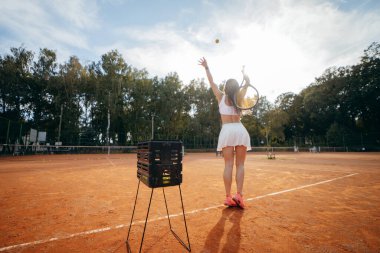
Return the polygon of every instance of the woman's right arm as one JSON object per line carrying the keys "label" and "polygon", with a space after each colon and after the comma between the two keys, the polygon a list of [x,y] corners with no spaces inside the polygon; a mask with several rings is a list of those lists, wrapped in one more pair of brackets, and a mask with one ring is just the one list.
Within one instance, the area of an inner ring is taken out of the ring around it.
{"label": "woman's right arm", "polygon": [[218,101],[219,103],[221,99],[223,94],[222,93],[218,88],[216,84],[214,83],[213,78],[212,76],[206,60],[204,57],[199,60],[199,65],[203,66],[205,69],[207,77],[213,92],[216,97]]}

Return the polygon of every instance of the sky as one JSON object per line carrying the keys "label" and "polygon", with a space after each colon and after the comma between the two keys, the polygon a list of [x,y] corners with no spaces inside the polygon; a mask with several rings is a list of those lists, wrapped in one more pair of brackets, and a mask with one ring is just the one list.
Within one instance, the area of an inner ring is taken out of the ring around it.
{"label": "sky", "polygon": [[329,67],[338,66],[347,66],[359,63],[364,51],[373,42],[380,42],[380,0],[123,0],[0,0],[0,55],[10,54],[10,48],[22,46],[38,55],[40,48],[46,48],[56,51],[59,64],[67,62],[70,56],[76,55],[83,64],[100,61],[102,55],[116,49],[121,53],[127,64],[138,69],[146,69],[151,77],[164,77],[173,71],[178,74],[184,85],[188,84],[191,80],[205,78],[205,72],[197,63],[202,56],[206,58],[216,83],[220,84],[231,77],[242,81],[241,69],[243,65],[251,80],[262,96],[273,102],[279,95],[285,92],[298,93],[309,85]]}

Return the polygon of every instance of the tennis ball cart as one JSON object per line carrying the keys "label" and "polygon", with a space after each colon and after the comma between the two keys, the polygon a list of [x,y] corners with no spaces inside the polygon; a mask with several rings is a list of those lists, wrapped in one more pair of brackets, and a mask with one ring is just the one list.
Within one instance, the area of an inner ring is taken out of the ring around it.
{"label": "tennis ball cart", "polygon": [[[170,230],[179,243],[189,252],[191,252],[190,244],[184,208],[181,188],[182,178],[182,162],[183,154],[181,141],[164,141],[152,140],[150,141],[140,142],[137,146],[137,173],[138,183],[134,205],[126,242],[128,252],[132,253],[132,250],[129,241],[134,216],[141,182],[151,189],[150,197],[146,215],[145,222],[140,245],[139,252],[142,252],[143,243],[154,190],[158,188],[162,188],[167,216]],[[173,229],[170,218],[166,195],[165,194],[165,187],[178,186],[181,203],[183,218],[187,240],[187,244],[181,239]]]}

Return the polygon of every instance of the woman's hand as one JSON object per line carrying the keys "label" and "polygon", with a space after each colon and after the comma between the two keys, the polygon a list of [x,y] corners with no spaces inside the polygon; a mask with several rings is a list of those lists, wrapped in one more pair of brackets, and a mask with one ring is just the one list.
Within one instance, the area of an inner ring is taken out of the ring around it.
{"label": "woman's hand", "polygon": [[205,69],[208,69],[208,65],[206,60],[203,56],[199,61],[199,65],[203,66]]}
{"label": "woman's hand", "polygon": [[205,69],[208,80],[211,86],[212,90],[218,101],[218,103],[219,103],[221,99],[223,94],[222,93],[218,88],[216,84],[214,83],[213,78],[208,66],[206,59],[203,56],[199,61],[199,65],[203,66]]}
{"label": "woman's hand", "polygon": [[244,74],[243,76],[244,82],[245,80],[246,85],[250,85],[250,77],[249,79],[248,75]]}
{"label": "woman's hand", "polygon": [[244,64],[242,68],[243,80],[245,81],[245,85],[250,85],[250,77],[249,79],[248,74],[247,76],[245,72],[245,68]]}

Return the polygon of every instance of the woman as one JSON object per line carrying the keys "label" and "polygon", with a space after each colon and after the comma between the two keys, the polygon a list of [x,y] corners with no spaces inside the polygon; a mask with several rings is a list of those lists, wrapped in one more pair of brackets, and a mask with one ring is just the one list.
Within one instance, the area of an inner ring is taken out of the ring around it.
{"label": "woman", "polygon": [[[219,111],[221,115],[222,127],[218,141],[217,151],[222,151],[225,163],[225,167],[223,176],[226,194],[225,205],[230,207],[237,206],[245,208],[243,196],[244,170],[244,166],[247,150],[251,149],[249,134],[243,125],[240,121],[241,112],[234,103],[234,97],[236,92],[239,88],[239,83],[234,79],[229,79],[226,83],[224,89],[224,93],[218,89],[217,85],[215,84],[206,60],[205,58],[201,58],[198,63],[205,68],[206,74],[214,94],[217,99],[219,106]],[[237,192],[232,198],[231,192],[233,164],[235,159]],[[249,78],[245,76],[245,81],[249,83]]]}

